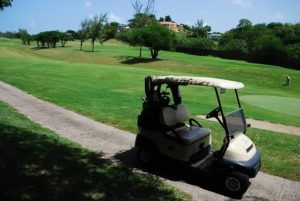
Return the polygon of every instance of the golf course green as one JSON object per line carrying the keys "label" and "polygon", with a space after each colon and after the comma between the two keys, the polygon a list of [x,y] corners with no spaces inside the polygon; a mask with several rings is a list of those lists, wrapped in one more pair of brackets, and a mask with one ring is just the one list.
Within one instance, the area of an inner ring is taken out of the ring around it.
{"label": "golf course green", "polygon": [[[299,71],[284,68],[277,66],[258,64],[241,61],[227,60],[209,56],[197,56],[174,52],[163,51],[159,53],[159,59],[154,61],[150,59],[148,48],[143,48],[143,58],[138,58],[138,48],[132,47],[114,40],[105,42],[102,46],[98,44],[95,48],[95,52],[90,52],[91,46],[89,42],[84,43],[84,50],[79,52],[79,41],[69,42],[65,48],[59,47],[51,49],[36,49],[34,44],[30,46],[23,46],[19,40],[0,38],[0,80],[17,87],[35,96],[71,110],[101,122],[135,133],[137,129],[136,124],[137,117],[142,107],[141,100],[144,95],[144,77],[151,75],[176,75],[207,76],[239,81],[245,83],[245,88],[240,90],[243,106],[247,117],[288,125],[300,126],[299,107],[297,103],[300,97],[300,75]],[[263,171],[269,173],[296,180],[300,180],[300,150],[299,146],[300,136],[294,136],[251,128],[247,134],[262,151],[263,159]],[[183,87],[182,92],[183,101],[192,115],[205,114],[217,106],[217,102],[212,88],[202,87]],[[217,123],[201,120],[204,125],[213,130],[213,146],[217,147],[221,144],[224,135],[221,128]],[[229,96],[233,95],[228,91],[223,97],[226,112],[234,109],[236,105]],[[285,74],[293,78],[290,86],[285,86]],[[263,99],[270,99],[266,104]],[[280,98],[275,101],[274,96]],[[286,104],[289,108],[285,109]]]}
{"label": "golf course green", "polygon": [[283,114],[292,115],[290,116],[300,117],[300,98],[295,98],[276,96],[256,95],[247,95],[241,97],[241,100],[246,103],[253,106],[267,110]]}

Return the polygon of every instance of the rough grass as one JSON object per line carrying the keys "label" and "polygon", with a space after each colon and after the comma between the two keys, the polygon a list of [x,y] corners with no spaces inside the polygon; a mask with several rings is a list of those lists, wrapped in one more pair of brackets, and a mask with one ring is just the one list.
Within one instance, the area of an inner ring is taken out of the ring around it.
{"label": "rough grass", "polygon": [[7,105],[0,102],[0,200],[10,201],[11,200],[82,200],[104,200],[102,201],[122,200],[190,200],[188,195],[164,183],[156,177],[147,174],[137,173],[127,168],[115,165],[108,160],[101,158],[101,153],[93,153],[75,144],[61,138],[56,134],[37,125],[15,111]]}

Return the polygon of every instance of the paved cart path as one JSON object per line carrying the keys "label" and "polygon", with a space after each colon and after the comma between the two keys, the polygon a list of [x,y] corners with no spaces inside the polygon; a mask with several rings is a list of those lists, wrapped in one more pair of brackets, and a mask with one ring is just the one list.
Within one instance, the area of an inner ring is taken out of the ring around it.
{"label": "paved cart path", "polygon": [[[281,124],[272,123],[270,122],[257,120],[249,118],[247,118],[247,123],[251,124],[251,127],[267,130],[284,133],[300,136],[300,127],[294,126],[289,126]],[[198,117],[202,119],[206,119],[206,116],[204,115],[200,115],[196,117]],[[218,121],[214,118],[208,120],[213,121],[217,122]]]}
{"label": "paved cart path", "polygon": [[[44,127],[51,129],[61,136],[78,143],[87,148],[93,151],[102,152],[108,157],[114,157],[120,155],[120,153],[130,150],[134,145],[135,135],[95,121],[88,118],[45,101],[39,99],[3,82],[0,82],[0,100],[9,104],[33,121],[38,123]],[[300,201],[300,182],[292,181],[260,172],[256,178],[251,181],[252,183],[250,187],[244,196],[242,200],[281,201]],[[204,189],[194,185],[179,181],[174,181],[166,179],[162,179],[174,186],[190,194],[193,200],[197,201],[232,200],[232,199]],[[133,155],[127,159],[129,160],[133,160]]]}

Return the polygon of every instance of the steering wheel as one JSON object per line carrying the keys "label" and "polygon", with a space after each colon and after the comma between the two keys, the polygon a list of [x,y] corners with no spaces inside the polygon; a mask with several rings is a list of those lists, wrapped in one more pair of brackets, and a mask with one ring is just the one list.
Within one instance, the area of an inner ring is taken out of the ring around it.
{"label": "steering wheel", "polygon": [[216,108],[211,111],[206,115],[206,119],[208,119],[214,117],[216,117],[214,118],[218,117],[218,113],[221,111],[220,107],[218,107]]}

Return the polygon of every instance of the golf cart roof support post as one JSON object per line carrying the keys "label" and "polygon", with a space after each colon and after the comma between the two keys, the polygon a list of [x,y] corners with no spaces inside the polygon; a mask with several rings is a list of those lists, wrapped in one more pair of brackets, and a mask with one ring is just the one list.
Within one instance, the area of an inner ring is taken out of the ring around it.
{"label": "golf cart roof support post", "polygon": [[228,130],[226,121],[223,110],[220,98],[220,96],[218,92],[218,88],[214,87],[218,102],[219,107],[221,112],[223,124],[223,126],[225,130],[227,141],[224,141],[224,143],[221,148],[220,150],[220,154],[219,157],[222,158],[223,158],[224,155],[229,145],[230,139],[230,138]]}
{"label": "golf cart roof support post", "polygon": [[240,100],[238,94],[237,89],[233,90],[235,91],[236,96],[239,108],[241,108],[241,105]]}

